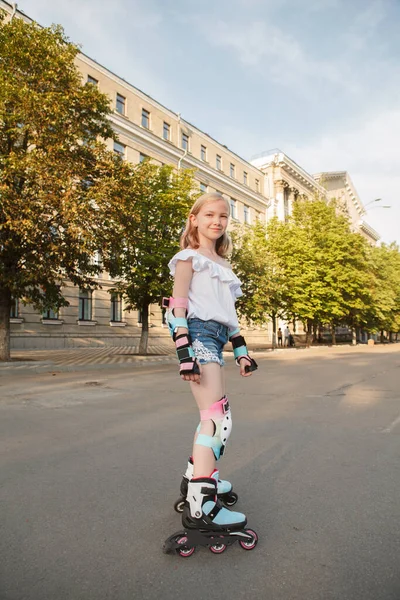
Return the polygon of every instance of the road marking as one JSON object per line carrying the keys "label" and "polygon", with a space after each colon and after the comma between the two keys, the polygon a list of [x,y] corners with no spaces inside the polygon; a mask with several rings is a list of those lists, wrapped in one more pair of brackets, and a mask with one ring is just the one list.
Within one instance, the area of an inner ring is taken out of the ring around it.
{"label": "road marking", "polygon": [[383,433],[390,433],[396,426],[396,425],[400,423],[400,414],[387,428],[383,430]]}

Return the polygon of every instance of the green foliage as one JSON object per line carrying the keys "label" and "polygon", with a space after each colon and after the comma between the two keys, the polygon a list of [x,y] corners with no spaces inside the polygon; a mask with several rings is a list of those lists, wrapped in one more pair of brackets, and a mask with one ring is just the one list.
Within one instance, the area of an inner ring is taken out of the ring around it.
{"label": "green foliage", "polygon": [[282,269],[271,249],[265,225],[258,220],[254,226],[236,226],[232,233],[233,249],[231,260],[235,272],[242,282],[243,296],[237,300],[238,313],[245,318],[248,323],[263,324],[267,321],[269,317],[273,317],[281,313],[285,306],[285,289]]}
{"label": "green foliage", "polygon": [[293,213],[286,224],[273,219],[268,228],[268,236],[271,246],[284,272],[287,285],[287,314],[304,322],[337,323],[345,321],[354,325],[362,323],[363,317],[371,302],[370,287],[370,276],[368,268],[368,244],[362,236],[352,232],[346,217],[338,213],[335,203],[326,204],[323,200],[317,199],[312,201],[299,200],[294,204]]}
{"label": "green foliage", "polygon": [[107,245],[113,249],[112,256],[103,262],[112,277],[120,278],[116,291],[123,293],[130,306],[142,310],[152,303],[159,303],[162,296],[171,292],[168,262],[179,249],[179,240],[190,208],[194,202],[193,187],[193,173],[188,170],[174,173],[172,165],[159,167],[147,160],[138,165],[131,165],[121,161],[115,165],[113,184],[106,183],[109,193],[118,197],[119,202],[110,207],[109,216],[115,226]]}
{"label": "green foliage", "polygon": [[62,295],[61,284],[67,279],[82,287],[93,284],[93,276],[98,270],[91,257],[97,248],[97,233],[103,222],[100,212],[101,198],[97,197],[98,162],[106,154],[100,141],[114,136],[107,117],[110,111],[108,97],[102,94],[92,85],[83,85],[74,61],[79,49],[67,40],[61,27],[41,28],[34,24],[15,18],[10,23],[0,22],[0,287],[38,308],[49,307],[55,308],[66,303]]}
{"label": "green foliage", "polygon": [[400,329],[400,253],[397,244],[383,245],[379,247],[374,247],[370,249],[370,258],[372,279],[371,286],[371,290],[373,301],[372,305],[366,316],[366,325],[369,331],[377,332],[381,330],[398,332]]}

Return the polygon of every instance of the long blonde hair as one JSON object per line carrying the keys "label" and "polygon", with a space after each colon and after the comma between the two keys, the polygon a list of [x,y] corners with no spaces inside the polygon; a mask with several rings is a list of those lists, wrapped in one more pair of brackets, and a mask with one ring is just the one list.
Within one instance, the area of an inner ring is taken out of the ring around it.
{"label": "long blonde hair", "polygon": [[[228,215],[230,214],[230,206],[227,200],[219,192],[210,192],[202,195],[196,200],[189,213],[184,232],[182,234],[180,240],[180,245],[181,249],[185,249],[189,247],[196,250],[200,245],[197,228],[192,223],[190,217],[192,215],[196,216],[199,212],[204,204],[218,200],[222,200],[226,203]],[[225,258],[232,251],[232,243],[229,235],[225,232],[216,242],[216,246],[215,248],[218,255]]]}

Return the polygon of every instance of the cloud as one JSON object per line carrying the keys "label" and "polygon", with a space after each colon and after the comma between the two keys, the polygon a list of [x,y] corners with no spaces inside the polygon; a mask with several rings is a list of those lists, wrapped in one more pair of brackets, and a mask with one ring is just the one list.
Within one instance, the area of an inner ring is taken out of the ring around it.
{"label": "cloud", "polygon": [[254,68],[266,78],[280,85],[295,88],[296,93],[307,97],[315,93],[311,88],[311,83],[320,84],[325,81],[334,86],[346,87],[346,91],[355,93],[360,91],[356,78],[347,63],[338,59],[332,60],[319,59],[305,51],[302,45],[292,34],[269,22],[254,19],[246,23],[219,19],[205,22],[204,17],[192,17],[195,25],[211,46],[233,50],[243,67]]}
{"label": "cloud", "polygon": [[400,109],[385,110],[366,121],[339,131],[331,131],[309,143],[287,145],[283,150],[298,163],[311,173],[323,171],[347,170],[364,205],[376,198],[383,198],[383,205],[392,205],[390,210],[379,209],[377,204],[373,210],[369,209],[366,219],[381,234],[384,241],[400,240],[398,225],[400,221],[400,199],[398,193],[400,186],[400,166],[398,144],[400,137]]}

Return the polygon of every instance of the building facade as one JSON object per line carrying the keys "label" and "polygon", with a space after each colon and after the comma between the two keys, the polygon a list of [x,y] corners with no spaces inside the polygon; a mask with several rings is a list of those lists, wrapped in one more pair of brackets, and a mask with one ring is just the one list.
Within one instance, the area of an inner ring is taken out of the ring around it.
{"label": "building facade", "polygon": [[[177,168],[194,168],[196,183],[202,191],[219,191],[230,203],[232,222],[252,224],[258,219],[266,222],[275,215],[284,221],[290,215],[293,203],[297,197],[313,198],[317,195],[327,197],[336,192],[333,186],[334,178],[323,174],[313,177],[278,149],[264,153],[249,162],[186,120],[178,113],[168,108],[81,52],[76,59],[76,65],[82,76],[82,84],[90,83],[109,96],[112,109],[110,119],[119,141],[109,140],[108,147],[126,160],[136,164],[148,157],[157,164],[170,164]],[[122,300],[109,292],[115,283],[105,271],[98,279],[100,288],[93,291],[81,290],[72,285],[66,285],[64,292],[69,305],[58,312],[48,311],[42,314],[16,300],[11,313],[11,348],[62,348],[118,345],[137,346],[141,331],[140,312],[126,310]],[[373,236],[375,232],[365,224],[361,225],[362,206],[346,173],[344,192],[350,216],[365,235]],[[153,305],[150,312],[150,337],[153,343],[169,340],[169,334],[163,326],[161,308]],[[263,328],[255,328],[247,334],[255,341],[269,342],[272,338],[272,326],[267,322]],[[10,18],[20,18],[31,21],[28,16],[17,10],[16,5],[0,0],[0,8],[4,9]],[[327,182],[333,188],[325,187]]]}
{"label": "building facade", "polygon": [[[109,139],[108,147],[126,160],[136,164],[148,157],[156,164],[170,164],[177,168],[191,168],[195,170],[195,178],[200,191],[219,191],[229,200],[233,221],[251,224],[257,219],[265,220],[269,201],[265,193],[263,173],[255,166],[236,154],[204,132],[123,79],[81,52],[76,59],[76,65],[82,75],[82,84],[90,83],[109,96],[112,109],[110,119],[119,139],[117,143]],[[110,291],[114,283],[105,272],[97,279],[101,287],[91,292],[68,284],[63,292],[70,305],[56,312],[49,311],[41,315],[29,305],[25,306],[18,299],[14,303],[11,316],[11,348],[59,348],[113,345],[137,345],[141,329],[139,311],[127,311],[121,299],[111,295]],[[169,336],[162,324],[162,314],[159,306],[152,306],[151,311],[151,335],[154,343]],[[8,14],[8,18],[20,18],[31,21],[29,17],[16,9],[16,5],[0,0],[0,5]]]}
{"label": "building facade", "polygon": [[349,218],[353,230],[358,232],[365,237],[370,244],[375,245],[381,237],[364,219],[366,212],[362,202],[353,184],[349,174],[345,171],[339,171],[335,172],[326,172],[315,174],[314,177],[317,182],[325,188],[328,199],[336,199],[339,203],[340,208]]}

